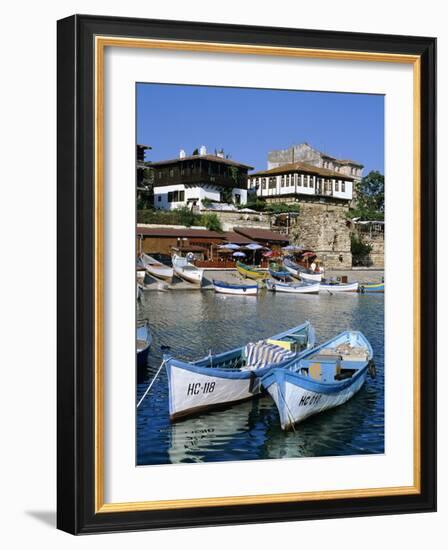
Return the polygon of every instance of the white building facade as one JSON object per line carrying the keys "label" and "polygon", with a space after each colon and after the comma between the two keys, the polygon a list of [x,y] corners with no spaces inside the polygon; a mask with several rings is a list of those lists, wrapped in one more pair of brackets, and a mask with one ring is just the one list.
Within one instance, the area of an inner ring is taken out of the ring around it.
{"label": "white building facade", "polygon": [[299,200],[301,196],[305,198],[318,197],[329,197],[349,201],[353,199],[354,183],[354,178],[322,168],[317,168],[313,166],[308,166],[304,163],[291,163],[268,170],[255,173],[250,175],[248,181],[248,191],[256,192],[257,196],[261,197],[269,201],[293,202]]}
{"label": "white building facade", "polygon": [[[224,202],[223,192],[221,187],[204,183],[194,185],[190,184],[180,184],[161,186],[154,186],[154,204],[155,208],[167,210],[174,210],[186,206],[201,207],[203,199],[214,202]],[[247,204],[247,189],[243,188],[232,188],[231,193],[232,201],[236,204]]]}
{"label": "white building facade", "polygon": [[203,145],[197,154],[188,156],[182,149],[177,159],[155,162],[150,165],[154,171],[154,207],[158,209],[173,210],[184,206],[201,208],[203,201],[242,204],[247,204],[247,183],[248,171],[251,167],[224,157],[223,153],[212,155],[207,153]]}

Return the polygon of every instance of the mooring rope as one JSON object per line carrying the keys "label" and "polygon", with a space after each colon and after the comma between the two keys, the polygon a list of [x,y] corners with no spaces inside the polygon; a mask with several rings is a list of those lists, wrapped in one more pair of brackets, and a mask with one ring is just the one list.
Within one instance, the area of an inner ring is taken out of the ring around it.
{"label": "mooring rope", "polygon": [[140,405],[143,401],[149,392],[151,388],[159,374],[166,362],[166,360],[163,360],[156,374],[152,380],[144,394],[139,401],[137,405],[137,407],[138,409]]}

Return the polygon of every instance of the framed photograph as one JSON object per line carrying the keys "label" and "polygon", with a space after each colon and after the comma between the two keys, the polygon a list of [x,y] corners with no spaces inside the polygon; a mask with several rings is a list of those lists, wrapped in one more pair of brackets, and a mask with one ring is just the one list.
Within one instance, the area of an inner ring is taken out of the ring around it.
{"label": "framed photograph", "polygon": [[58,22],[58,528],[73,534],[435,511],[436,504],[436,313],[435,38],[74,15]]}

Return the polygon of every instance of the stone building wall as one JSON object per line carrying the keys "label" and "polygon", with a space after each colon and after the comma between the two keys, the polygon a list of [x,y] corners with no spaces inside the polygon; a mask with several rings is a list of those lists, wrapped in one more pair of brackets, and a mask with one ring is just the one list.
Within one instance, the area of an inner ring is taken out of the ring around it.
{"label": "stone building wall", "polygon": [[237,226],[242,227],[250,227],[266,229],[270,229],[270,215],[256,212],[257,213],[232,212],[234,211],[200,210],[203,214],[208,212],[216,214],[220,221],[224,231],[233,231],[233,227]]}
{"label": "stone building wall", "polygon": [[384,233],[372,233],[372,236],[364,236],[364,241],[372,246],[372,249],[369,255],[370,261],[372,262],[371,267],[384,268]]}
{"label": "stone building wall", "polygon": [[290,236],[292,241],[316,252],[326,269],[350,269],[352,265],[350,230],[346,220],[348,209],[347,203],[338,202],[300,201],[300,214],[291,230]]}

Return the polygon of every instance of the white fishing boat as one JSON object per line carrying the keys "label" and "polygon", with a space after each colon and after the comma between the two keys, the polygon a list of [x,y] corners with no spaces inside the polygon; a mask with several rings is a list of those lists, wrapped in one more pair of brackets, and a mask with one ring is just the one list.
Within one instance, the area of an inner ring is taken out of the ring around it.
{"label": "white fishing boat", "polygon": [[162,263],[151,256],[146,254],[141,254],[141,261],[145,268],[148,273],[155,278],[164,280],[170,282],[171,284],[174,272],[173,268]]}
{"label": "white fishing boat", "polygon": [[244,346],[216,355],[210,354],[204,358],[193,362],[182,361],[169,356],[163,357],[168,376],[169,398],[169,412],[171,420],[193,415],[208,409],[218,408],[251,398],[260,393],[261,389],[260,378],[274,367],[281,367],[308,349],[315,345],[315,332],[308,321],[301,325],[267,339],[256,342],[251,342]]}
{"label": "white fishing boat", "polygon": [[213,284],[215,292],[225,294],[244,296],[252,296],[257,295],[258,291],[258,284],[244,285],[237,283],[232,284],[227,282],[213,279]]}
{"label": "white fishing boat", "polygon": [[368,373],[375,375],[372,359],[373,353],[370,343],[361,332],[353,331],[345,331],[334,338],[295,359],[282,369],[273,369],[262,378],[262,384],[276,403],[279,412],[281,427],[285,430],[313,415],[345,403],[361,388],[365,381]]}
{"label": "white fishing boat", "polygon": [[302,280],[306,282],[320,282],[322,279],[322,272],[315,272],[300,265],[288,258],[283,259],[283,265],[289,273],[295,277]]}
{"label": "white fishing boat", "polygon": [[358,281],[353,283],[321,283],[319,291],[323,293],[328,293],[333,294],[331,293],[350,292],[357,292],[359,285]]}
{"label": "white fishing boat", "polygon": [[175,254],[172,257],[174,273],[186,281],[197,285],[201,284],[204,272],[193,264],[189,262],[187,258],[179,256]]}
{"label": "white fishing boat", "polygon": [[303,294],[317,294],[319,291],[320,283],[284,283],[277,281],[272,280],[268,280],[266,283],[267,289],[274,292],[286,293]]}

